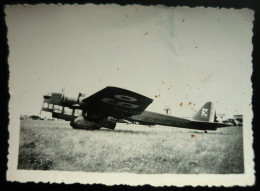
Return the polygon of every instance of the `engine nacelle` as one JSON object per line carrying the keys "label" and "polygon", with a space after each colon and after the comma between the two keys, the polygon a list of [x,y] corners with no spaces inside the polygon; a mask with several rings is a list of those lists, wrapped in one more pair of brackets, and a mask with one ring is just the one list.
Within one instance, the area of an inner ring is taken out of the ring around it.
{"label": "engine nacelle", "polygon": [[100,129],[102,127],[99,123],[92,121],[90,121],[83,118],[85,117],[80,117],[76,118],[73,122],[72,120],[70,124],[74,129],[79,129],[94,130]]}
{"label": "engine nacelle", "polygon": [[86,103],[85,103],[81,100],[85,99],[85,94],[79,93],[78,97],[76,98],[74,98],[68,97],[63,94],[61,100],[62,105],[67,106],[71,106],[77,104],[79,104],[81,106],[86,106]]}
{"label": "engine nacelle", "polygon": [[63,96],[62,99],[62,104],[66,106],[71,106],[77,103],[77,99],[65,96]]}

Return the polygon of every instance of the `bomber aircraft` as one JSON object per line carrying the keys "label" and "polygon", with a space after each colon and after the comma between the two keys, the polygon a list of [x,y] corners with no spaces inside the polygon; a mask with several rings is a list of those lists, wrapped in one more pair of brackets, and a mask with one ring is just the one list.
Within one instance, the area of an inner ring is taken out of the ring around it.
{"label": "bomber aircraft", "polygon": [[144,110],[151,104],[153,100],[137,93],[117,87],[107,87],[88,97],[84,94],[79,93],[77,98],[66,97],[64,93],[51,93],[44,96],[43,105],[41,111],[52,112],[52,117],[62,119],[69,121],[73,129],[97,130],[101,128],[115,129],[117,123],[126,121],[134,124],[137,123],[143,125],[159,125],[177,127],[190,129],[203,130],[207,133],[207,130],[215,130],[220,127],[226,127],[231,125],[215,122],[215,113],[212,102],[205,103],[201,109],[199,109],[191,119],[186,119]]}

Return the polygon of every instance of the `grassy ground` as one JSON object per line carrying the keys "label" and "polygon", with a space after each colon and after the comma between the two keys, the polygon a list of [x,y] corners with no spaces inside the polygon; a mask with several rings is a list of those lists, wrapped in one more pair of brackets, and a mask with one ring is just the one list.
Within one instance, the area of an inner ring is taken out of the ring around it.
{"label": "grassy ground", "polygon": [[118,124],[114,131],[103,129],[95,131],[77,130],[69,129],[69,122],[57,121],[21,121],[20,141],[18,165],[18,169],[30,169],[53,170],[100,172],[122,172],[154,174],[155,173],[174,173],[179,174],[212,173],[216,174],[227,173],[244,173],[242,131],[242,127],[231,127],[205,133],[201,131],[183,129],[159,126],[150,127],[134,125]]}

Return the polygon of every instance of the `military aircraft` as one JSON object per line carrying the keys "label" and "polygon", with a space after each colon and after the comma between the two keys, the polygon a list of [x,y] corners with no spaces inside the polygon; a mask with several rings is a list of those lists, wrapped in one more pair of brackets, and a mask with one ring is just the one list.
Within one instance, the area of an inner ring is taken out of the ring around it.
{"label": "military aircraft", "polygon": [[96,130],[102,128],[115,129],[117,121],[118,123],[126,121],[134,124],[149,125],[159,125],[176,127],[200,130],[208,131],[206,130],[215,130],[220,127],[225,127],[230,125],[223,123],[214,122],[214,111],[212,102],[205,103],[201,109],[196,112],[192,119],[186,119],[144,110],[151,104],[153,100],[137,93],[117,87],[107,87],[88,97],[84,94],[79,93],[77,98],[66,97],[64,93],[52,93],[44,96],[43,105],[41,111],[52,112],[52,117],[71,121],[70,125],[75,129]]}

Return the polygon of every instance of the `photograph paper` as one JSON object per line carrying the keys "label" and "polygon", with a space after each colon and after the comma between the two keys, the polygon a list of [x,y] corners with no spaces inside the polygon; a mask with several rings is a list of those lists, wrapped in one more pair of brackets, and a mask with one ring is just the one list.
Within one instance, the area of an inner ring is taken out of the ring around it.
{"label": "photograph paper", "polygon": [[253,114],[252,109],[252,44],[254,12],[249,9],[201,8],[128,5],[129,6],[109,5],[40,5],[7,5],[5,9],[9,52],[8,61],[10,73],[9,86],[10,93],[9,112],[9,147],[7,180],[20,182],[69,183],[116,185],[189,186],[245,186],[254,184],[255,178],[252,127]]}

